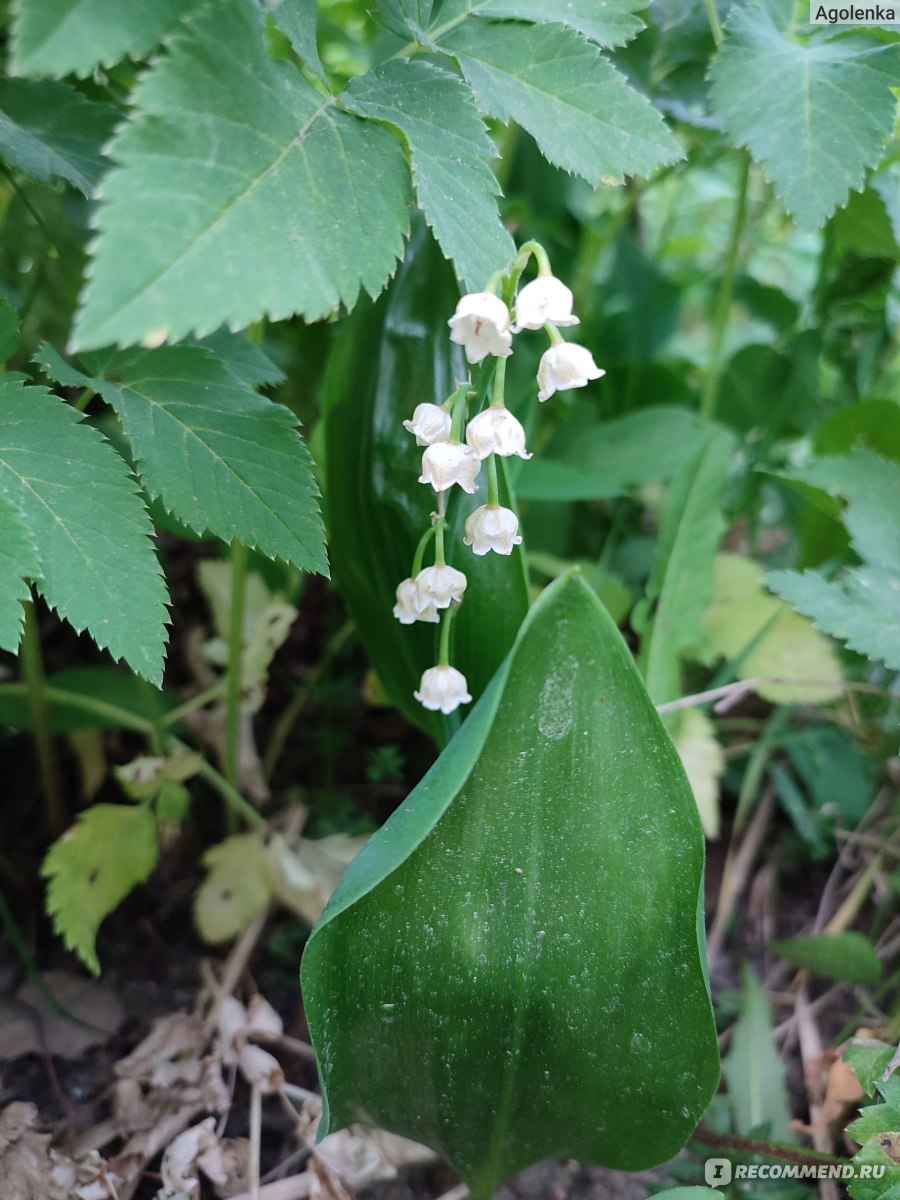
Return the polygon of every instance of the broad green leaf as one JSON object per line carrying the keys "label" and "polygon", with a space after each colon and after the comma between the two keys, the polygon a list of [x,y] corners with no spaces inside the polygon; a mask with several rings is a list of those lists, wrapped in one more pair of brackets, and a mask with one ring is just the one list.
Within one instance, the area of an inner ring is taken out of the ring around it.
{"label": "broad green leaf", "polygon": [[41,577],[37,587],[48,603],[80,631],[86,628],[97,643],[155,684],[161,683],[166,635],[166,589],[151,541],[152,527],[124,462],[76,411],[41,388],[24,386],[20,376],[0,377],[0,494],[20,510],[40,555]]}
{"label": "broad green leaf", "polygon": [[834,647],[800,615],[767,593],[763,586],[768,580],[761,565],[737,555],[724,553],[717,556],[714,569],[714,591],[702,621],[706,649],[715,657],[721,656],[735,663],[737,678],[756,681],[754,691],[774,703],[824,703],[843,694],[843,677]]}
{"label": "broad green leaf", "polygon": [[226,541],[236,539],[303,569],[328,573],[322,527],[308,453],[296,429],[296,419],[288,409],[259,396],[206,348],[179,346],[148,351],[102,352],[83,355],[84,374],[72,368],[45,344],[36,359],[55,380],[70,386],[87,386],[100,393],[120,417],[148,493],[197,533],[211,532]]}
{"label": "broad green leaf", "polygon": [[451,22],[455,23],[467,15],[495,18],[514,18],[526,21],[553,22],[566,26],[603,47],[614,48],[625,44],[644,28],[644,22],[635,14],[646,7],[648,0],[444,0],[435,23],[429,31],[432,37],[439,38],[442,32]]}
{"label": "broad green leaf", "polygon": [[14,654],[18,650],[24,612],[21,604],[28,599],[30,593],[27,581],[40,577],[40,558],[31,534],[18,509],[8,500],[0,497],[0,648]]}
{"label": "broad green leaf", "polygon": [[99,803],[84,811],[76,823],[50,848],[40,872],[48,881],[47,905],[56,929],[69,949],[74,951],[94,974],[101,973],[94,943],[98,928],[107,915],[112,912],[136,885],[146,880],[155,867],[159,852],[155,820],[149,808]]}
{"label": "broad green leaf", "polygon": [[141,78],[132,96],[136,114],[111,144],[110,155],[121,166],[103,179],[94,261],[72,339],[81,348],[177,340],[192,331],[201,336],[225,324],[238,329],[265,315],[278,319],[299,312],[311,321],[355,302],[361,287],[377,295],[401,255],[408,219],[409,178],[401,144],[388,130],[340,110],[305,80],[292,62],[274,61],[266,52],[259,16],[250,4],[202,7],[171,40],[168,53]]}
{"label": "broad green leaf", "polygon": [[900,78],[900,46],[864,36],[834,37],[825,32],[799,39],[789,26],[791,9],[780,0],[757,0],[732,7],[724,43],[710,70],[712,107],[732,141],[749,149],[754,159],[762,164],[789,211],[804,228],[815,229],[864,182],[866,170],[876,165],[894,128],[896,101],[890,89]]}
{"label": "broad green leaf", "polygon": [[[852,1161],[857,1168],[857,1175],[847,1186],[853,1200],[898,1200],[900,1196],[900,1075],[895,1071],[889,1074],[879,1073],[874,1080],[874,1089],[885,1102],[863,1108],[860,1117],[846,1128],[847,1135],[863,1145]],[[869,1168],[867,1175],[863,1176],[861,1168]],[[894,1061],[897,1053],[889,1050]],[[874,1064],[870,1059],[870,1073]],[[877,1168],[877,1175],[871,1168]]]}
{"label": "broad green leaf", "polygon": [[455,76],[424,61],[394,60],[351,82],[342,97],[346,107],[362,116],[385,122],[400,130],[410,146],[413,180],[419,205],[447,257],[453,260],[457,273],[469,291],[481,291],[489,277],[509,265],[517,250],[511,237],[499,220],[496,197],[500,188],[487,162],[496,152],[465,84]]}
{"label": "broad green leaf", "polygon": [[98,67],[111,67],[125,57],[139,58],[147,54],[197,0],[155,0],[151,3],[122,3],[118,0],[14,0],[12,66],[14,74],[61,76],[72,73],[82,76],[90,75]]}
{"label": "broad green leaf", "polygon": [[305,0],[265,0],[266,7],[281,30],[290,42],[293,49],[303,64],[316,75],[325,81],[326,75],[319,56],[316,37],[318,5]]}
{"label": "broad green leaf", "polygon": [[790,1118],[785,1083],[785,1069],[773,1045],[771,1009],[765,993],[753,969],[745,965],[742,974],[743,985],[740,1015],[734,1029],[729,1053],[723,1061],[722,1066],[735,1119],[735,1132],[745,1135],[759,1133],[773,1141],[796,1141],[790,1126]]}
{"label": "broad green leaf", "polygon": [[[429,526],[435,503],[434,491],[418,483],[423,451],[401,424],[423,400],[441,404],[467,370],[460,351],[448,339],[447,322],[459,297],[456,279],[421,220],[415,227],[404,263],[384,296],[374,305],[364,304],[349,318],[331,353],[325,388],[325,468],[328,541],[334,572],[374,667],[393,704],[442,742],[459,722],[428,713],[412,698],[424,670],[436,663],[438,626],[419,622],[403,627],[391,616],[398,584],[410,575],[416,545]],[[510,648],[528,606],[528,591],[521,548],[508,557],[491,553],[477,558],[461,542],[465,516],[486,499],[484,478],[479,477],[480,492],[468,497],[455,487],[448,510],[451,527],[446,540],[448,561],[468,577],[465,599],[454,621],[454,663],[466,676],[471,694],[477,698]]]}
{"label": "broad green leaf", "polygon": [[238,379],[251,387],[266,387],[283,382],[285,378],[284,372],[264,351],[243,334],[234,334],[223,328],[197,342],[225,362],[227,366]]}
{"label": "broad green leaf", "polygon": [[374,14],[379,22],[393,33],[407,41],[413,40],[416,33],[428,26],[434,6],[434,0],[377,0]]}
{"label": "broad green leaf", "polygon": [[628,85],[622,75],[589,43],[573,31],[557,25],[534,25],[472,21],[459,25],[441,39],[439,47],[455,57],[484,110],[503,121],[515,120],[533,135],[544,155],[553,163],[597,185],[605,178],[648,174],[682,156],[680,148],[649,101]]}
{"label": "broad green leaf", "polygon": [[882,972],[882,964],[870,940],[858,932],[848,931],[843,933],[800,936],[776,941],[770,944],[770,949],[780,957],[798,967],[805,968],[819,976],[861,985],[870,985],[877,982]]}
{"label": "broad green leaf", "polygon": [[722,501],[731,466],[733,439],[726,431],[713,428],[700,452],[672,481],[663,506],[656,565],[648,584],[645,604],[652,609],[646,633],[642,636],[640,662],[650,696],[657,704],[672,700],[680,694],[679,661],[685,652],[700,642],[702,618],[712,598],[714,558],[726,525]]}
{"label": "broad green leaf", "polygon": [[586,430],[579,428],[571,439],[556,439],[545,453],[523,463],[516,480],[516,493],[523,498],[539,500],[587,500],[621,495],[628,489],[659,480],[667,480],[696,456],[708,436],[709,425],[687,409],[669,406],[643,409],[612,421],[604,422]]}
{"label": "broad green leaf", "polygon": [[64,83],[51,81],[6,80],[0,84],[0,153],[8,164],[33,180],[46,183],[59,179],[66,180],[89,197],[108,164],[102,153],[102,148],[112,133],[118,114],[111,106],[89,100]]}
{"label": "broad green leaf", "polygon": [[530,612],[508,659],[467,721],[420,785],[350,866],[307,946],[302,971],[305,1005],[320,1064],[326,1108],[320,1135],[362,1118],[435,1147],[463,1174],[474,1200],[486,1200],[500,1180],[533,1161],[555,1154],[632,1170],[667,1159],[686,1141],[717,1083],[717,1052],[697,923],[703,857],[701,831],[689,785],[621,637],[588,585],[571,573],[550,586]]}
{"label": "broad green leaf", "polygon": [[882,661],[893,670],[900,670],[900,574],[877,568],[860,568],[848,572],[839,580],[828,580],[816,571],[773,571],[765,575],[764,584],[804,615],[820,630],[846,643],[853,650],[872,659]]}

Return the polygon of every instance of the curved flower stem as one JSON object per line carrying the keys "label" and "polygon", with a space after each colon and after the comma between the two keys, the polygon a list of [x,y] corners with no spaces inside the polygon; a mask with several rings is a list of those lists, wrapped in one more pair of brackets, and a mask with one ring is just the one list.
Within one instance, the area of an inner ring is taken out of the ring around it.
{"label": "curved flower stem", "polygon": [[738,264],[741,237],[743,232],[746,214],[750,164],[750,156],[744,151],[741,156],[741,164],[736,196],[736,202],[724,268],[715,307],[711,348],[701,397],[700,412],[705,419],[712,419],[715,413],[718,385],[721,372],[723,347],[732,309],[733,286]]}
{"label": "curved flower stem", "polygon": [[225,762],[225,776],[231,786],[236,787],[238,779],[238,758],[240,735],[245,600],[249,557],[246,545],[235,539],[232,543],[232,566],[226,697]]}
{"label": "curved flower stem", "polygon": [[718,14],[715,0],[704,0],[704,4],[707,16],[715,44],[718,48],[723,39],[723,29]]}
{"label": "curved flower stem", "polygon": [[451,444],[458,444],[461,440],[462,427],[466,415],[470,389],[468,383],[459,388],[455,394],[453,406],[451,431],[449,440]]}
{"label": "curved flower stem", "polygon": [[505,403],[505,390],[506,358],[498,358],[496,365],[493,383],[493,388],[491,405],[497,407],[503,407]]}
{"label": "curved flower stem", "polygon": [[435,524],[434,528],[435,536],[435,565],[442,566],[446,565],[445,560],[444,534],[446,522],[442,516]]}
{"label": "curved flower stem", "polygon": [[450,630],[454,613],[454,607],[452,603],[444,612],[441,625],[438,664],[440,666],[449,666],[449,648]]}
{"label": "curved flower stem", "polygon": [[564,343],[565,340],[556,326],[548,322],[543,326],[548,335],[551,345],[556,345]]}
{"label": "curved flower stem", "polygon": [[493,453],[488,456],[486,460],[488,475],[488,504],[494,506],[499,505],[499,491],[498,474],[496,460],[496,455]]}
{"label": "curved flower stem", "polygon": [[421,537],[418,544],[414,555],[411,573],[411,578],[415,579],[422,567],[425,551],[432,538],[436,535],[437,523],[429,528]]}

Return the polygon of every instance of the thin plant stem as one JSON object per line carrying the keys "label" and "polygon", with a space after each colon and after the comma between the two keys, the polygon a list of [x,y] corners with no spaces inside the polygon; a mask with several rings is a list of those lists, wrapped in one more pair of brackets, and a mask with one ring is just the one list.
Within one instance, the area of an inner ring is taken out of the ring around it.
{"label": "thin plant stem", "polygon": [[449,666],[449,653],[450,633],[454,612],[452,603],[444,612],[440,632],[440,641],[438,661],[438,665],[443,666]]}
{"label": "thin plant stem", "polygon": [[488,505],[495,506],[499,505],[499,491],[498,472],[496,460],[496,455],[493,453],[488,456],[486,460],[488,475]]}
{"label": "thin plant stem", "polygon": [[431,540],[435,535],[437,523],[434,524],[424,533],[420,539],[415,552],[413,562],[411,573],[411,578],[415,579],[422,567],[425,551]]}
{"label": "thin plant stem", "polygon": [[65,830],[67,822],[61,775],[52,729],[38,625],[33,600],[25,602],[24,628],[21,649],[21,663],[44,798],[46,824],[51,835],[56,838]]}
{"label": "thin plant stem", "polygon": [[[240,793],[229,781],[204,759],[197,772],[225,801],[228,807],[227,811],[243,818],[246,823],[257,828],[263,828],[267,825],[265,820],[262,816]],[[190,750],[187,746],[175,739],[174,744],[186,750]]]}
{"label": "thin plant stem", "polygon": [[722,367],[722,354],[729,321],[731,316],[734,281],[738,265],[740,246],[746,216],[750,163],[749,154],[742,152],[734,212],[723,273],[718,292],[713,320],[713,328],[709,359],[703,385],[700,408],[701,415],[707,419],[712,419],[715,413],[718,386]]}
{"label": "thin plant stem", "polygon": [[249,557],[246,545],[235,539],[232,543],[232,556],[231,595],[228,650],[228,666],[226,682],[225,756],[225,777],[232,786],[237,787],[241,715],[243,650],[244,646],[244,622],[246,587]]}
{"label": "thin plant stem", "polygon": [[493,383],[492,406],[502,407],[505,402],[505,390],[506,358],[498,358],[495,371]]}
{"label": "thin plant stem", "polygon": [[446,522],[444,518],[439,518],[434,525],[435,533],[435,565],[440,566],[445,566],[445,528]]}
{"label": "thin plant stem", "polygon": [[13,173],[4,163],[0,162],[0,171],[6,176],[21,202],[41,231],[49,244],[60,258],[64,257],[64,254],[41,215],[31,202],[18,183]]}
{"label": "thin plant stem", "polygon": [[715,0],[704,0],[707,16],[712,33],[714,41],[717,47],[720,45],[723,39],[723,31],[716,7]]}

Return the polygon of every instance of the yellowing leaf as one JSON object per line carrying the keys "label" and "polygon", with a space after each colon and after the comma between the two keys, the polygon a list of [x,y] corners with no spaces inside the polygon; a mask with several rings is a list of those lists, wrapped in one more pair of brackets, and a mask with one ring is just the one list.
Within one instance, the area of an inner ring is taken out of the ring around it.
{"label": "yellowing leaf", "polygon": [[702,621],[708,645],[714,655],[736,660],[738,677],[745,680],[764,680],[754,685],[758,695],[774,703],[822,703],[838,698],[842,692],[842,674],[836,652],[830,640],[817,631],[809,620],[766,591],[761,582],[764,568],[751,560],[731,553],[717,556],[714,574],[714,598]]}
{"label": "yellowing leaf", "polygon": [[207,851],[203,860],[210,873],[198,891],[195,902],[194,916],[198,931],[205,940],[212,943],[223,942],[238,935],[253,920],[264,912],[272,898],[273,884],[271,868],[263,837],[258,833],[230,837]]}
{"label": "yellowing leaf", "polygon": [[56,929],[69,949],[76,953],[94,974],[99,974],[100,967],[95,948],[96,933],[102,921],[136,885],[144,881],[154,869],[158,855],[156,825],[152,812],[145,807],[99,804],[86,810],[75,825],[53,844],[44,861],[41,874],[49,879],[47,905]]}
{"label": "yellowing leaf", "polygon": [[724,771],[725,761],[721,745],[716,737],[714,724],[700,709],[687,709],[671,722],[670,732],[694,794],[706,837],[713,840],[719,837],[721,823],[719,781]]}
{"label": "yellowing leaf", "polygon": [[277,835],[273,838],[269,848],[277,898],[299,915],[311,926],[318,920],[331,894],[349,864],[367,841],[367,835],[351,838],[340,833],[319,839],[302,839],[298,847],[292,848],[283,836]]}

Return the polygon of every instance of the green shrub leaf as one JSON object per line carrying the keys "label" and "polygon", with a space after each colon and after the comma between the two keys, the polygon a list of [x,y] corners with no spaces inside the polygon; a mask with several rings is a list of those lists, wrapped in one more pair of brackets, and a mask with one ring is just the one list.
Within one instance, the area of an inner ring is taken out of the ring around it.
{"label": "green shrub leaf", "polygon": [[134,670],[156,684],[161,683],[166,635],[166,589],[151,542],[152,526],[123,460],[76,411],[41,388],[24,386],[21,376],[0,377],[0,493],[20,511],[40,556],[39,590],[46,600],[79,631],[86,628],[99,646],[124,659]]}
{"label": "green shrub leaf", "polygon": [[876,165],[894,128],[896,101],[891,91],[900,70],[900,46],[863,36],[831,37],[824,31],[800,40],[790,26],[791,8],[780,0],[760,0],[733,7],[727,26],[728,36],[710,70],[713,109],[730,137],[763,165],[789,211],[803,228],[817,229],[836,208],[846,202],[850,190],[862,188],[867,169]]}
{"label": "green shrub leaf", "polygon": [[154,816],[148,808],[98,803],[82,813],[77,823],[50,848],[42,867],[42,875],[49,879],[47,905],[56,929],[69,949],[73,950],[95,975],[101,973],[95,945],[96,932],[104,918],[113,911],[136,885],[146,880],[156,865],[159,849]]}
{"label": "green shrub leaf", "polygon": [[0,649],[13,653],[17,651],[21,634],[23,615],[22,602],[28,599],[30,593],[27,581],[40,576],[40,562],[38,552],[30,532],[17,508],[8,499],[0,498]]}
{"label": "green shrub leaf", "polygon": [[870,940],[858,932],[848,931],[838,934],[822,934],[789,938],[771,943],[770,949],[782,958],[798,967],[805,968],[820,976],[861,985],[870,985],[878,981],[882,972],[882,964]]}
{"label": "green shrub leaf", "polygon": [[358,114],[391,124],[402,132],[410,147],[412,172],[418,203],[446,256],[454,261],[458,274],[469,291],[481,291],[489,277],[506,266],[517,253],[512,238],[500,222],[495,195],[500,189],[487,161],[496,152],[466,86],[460,79],[424,61],[390,61],[374,72],[351,82],[343,98],[345,106]]}
{"label": "green shrub leaf", "polygon": [[704,851],[700,824],[687,780],[617,629],[587,584],[571,573],[551,585],[531,610],[507,662],[429,774],[350,866],[307,946],[302,972],[305,1001],[328,1105],[320,1134],[364,1118],[435,1147],[462,1172],[475,1200],[484,1200],[500,1180],[533,1161],[555,1154],[633,1170],[669,1158],[688,1137],[714,1090],[718,1074],[716,1042],[696,923]]}
{"label": "green shrub leaf", "polygon": [[273,60],[266,52],[260,21],[251,5],[206,5],[172,38],[168,53],[141,79],[133,94],[136,115],[112,143],[110,154],[121,165],[103,180],[95,256],[73,338],[80,347],[175,341],[192,331],[203,336],[224,323],[238,329],[265,315],[278,319],[297,312],[312,320],[354,303],[362,286],[375,295],[383,286],[401,253],[408,220],[409,177],[400,142],[390,131],[340,110],[303,78],[293,63]]}
{"label": "green shrub leaf", "polygon": [[200,535],[209,531],[227,542],[234,538],[303,569],[327,573],[323,528],[316,502],[317,489],[311,474],[309,455],[296,429],[296,419],[286,407],[267,400],[236,377],[227,364],[202,347],[177,346],[150,351],[102,352],[82,356],[87,375],[72,369],[49,346],[43,346],[37,359],[53,378],[69,385],[88,386],[100,393],[117,412],[134,451],[141,477],[152,499],[158,497],[175,516]]}
{"label": "green shrub leaf", "polygon": [[644,23],[634,14],[646,7],[648,0],[445,0],[439,12],[438,20],[429,32],[436,37],[444,27],[466,15],[500,18],[514,18],[526,21],[559,23],[606,48],[614,48],[625,44],[644,28]]}
{"label": "green shrub leaf", "polygon": [[771,1010],[767,997],[753,969],[746,965],[743,970],[743,981],[740,1015],[734,1028],[730,1051],[722,1064],[730,1102],[734,1112],[736,1133],[746,1135],[759,1133],[773,1140],[793,1141],[785,1082],[785,1069],[773,1045]]}

